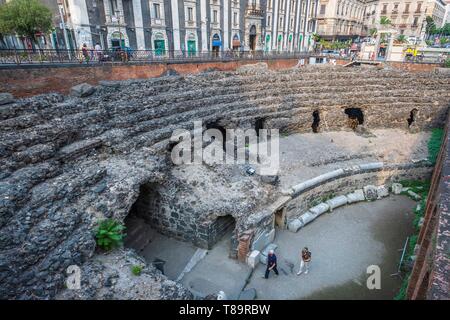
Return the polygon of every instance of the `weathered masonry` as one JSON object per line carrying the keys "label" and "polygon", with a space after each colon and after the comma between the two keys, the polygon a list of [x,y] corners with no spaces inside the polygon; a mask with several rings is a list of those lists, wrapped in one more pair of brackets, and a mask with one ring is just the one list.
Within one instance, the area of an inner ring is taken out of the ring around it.
{"label": "weathered masonry", "polygon": [[[69,264],[84,266],[97,257],[93,229],[97,221],[107,217],[123,221],[129,216],[139,217],[158,231],[204,248],[212,247],[223,235],[230,235],[230,256],[244,260],[252,247],[261,245],[271,237],[274,223],[282,227],[293,214],[284,197],[288,197],[277,185],[257,175],[233,175],[234,168],[219,166],[176,166],[171,162],[169,140],[175,128],[193,130],[193,121],[202,120],[204,125],[214,124],[224,129],[273,128],[285,135],[297,132],[309,133],[352,129],[348,120],[356,119],[358,123],[354,130],[378,128],[400,128],[406,130],[424,130],[445,125],[450,95],[450,82],[447,74],[411,73],[390,70],[332,67],[327,69],[311,67],[274,72],[261,65],[243,67],[234,72],[207,72],[195,75],[161,77],[152,79],[102,83],[83,97],[48,94],[7,102],[0,106],[1,155],[0,164],[0,262],[1,276],[0,298],[53,298],[64,286],[64,273]],[[382,177],[430,174],[430,167],[419,163],[412,167],[387,165],[380,169],[359,172],[361,180],[371,181],[376,174]],[[302,191],[302,196],[290,200],[300,210],[307,207],[315,188]],[[161,281],[165,297],[182,297],[181,289],[165,289],[168,285],[161,276],[155,277]],[[326,188],[346,187],[352,182],[341,175],[337,180],[327,182]]]}

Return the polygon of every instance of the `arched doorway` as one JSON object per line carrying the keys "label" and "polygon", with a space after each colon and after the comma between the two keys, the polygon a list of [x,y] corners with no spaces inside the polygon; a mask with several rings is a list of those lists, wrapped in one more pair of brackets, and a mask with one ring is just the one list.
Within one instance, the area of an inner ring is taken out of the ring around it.
{"label": "arched doorway", "polygon": [[123,33],[116,31],[111,34],[111,47],[114,48],[120,47],[123,48],[125,47],[125,38],[123,34]]}
{"label": "arched doorway", "polygon": [[163,34],[159,33],[156,33],[154,36],[154,42],[153,40],[154,46],[154,51],[156,56],[161,56],[165,55],[166,50],[165,49],[165,40]]}
{"label": "arched doorway", "polygon": [[240,43],[240,39],[238,34],[235,34],[233,37],[232,45],[233,51],[238,51],[241,45]]}
{"label": "arched doorway", "polygon": [[283,37],[280,33],[280,35],[278,35],[277,42],[277,46],[278,52],[281,52],[282,50],[282,45]]}
{"label": "arched doorway", "polygon": [[265,44],[265,48],[266,52],[269,52],[271,47],[270,44],[271,38],[270,34],[268,34],[266,35]]}
{"label": "arched doorway", "polygon": [[252,25],[250,29],[249,38],[249,46],[250,50],[254,51],[256,48],[256,26],[254,25]]}
{"label": "arched doorway", "polygon": [[195,35],[191,33],[191,34],[188,35],[187,40],[187,53],[189,57],[191,56],[195,56],[196,54],[196,40]]}
{"label": "arched doorway", "polygon": [[219,54],[220,48],[222,44],[221,41],[220,35],[216,33],[216,34],[213,35],[212,40],[212,48],[213,56],[216,56],[216,58]]}

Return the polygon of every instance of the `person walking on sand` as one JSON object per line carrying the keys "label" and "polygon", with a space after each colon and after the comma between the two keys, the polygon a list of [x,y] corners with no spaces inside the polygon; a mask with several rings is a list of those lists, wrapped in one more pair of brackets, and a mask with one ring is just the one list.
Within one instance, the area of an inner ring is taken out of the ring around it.
{"label": "person walking on sand", "polygon": [[300,267],[298,272],[297,275],[299,275],[303,273],[303,269],[306,269],[304,273],[307,274],[309,271],[309,267],[311,259],[311,253],[308,249],[307,247],[304,247],[301,253],[300,262]]}
{"label": "person walking on sand", "polygon": [[273,250],[270,250],[268,254],[267,262],[267,266],[264,278],[267,279],[268,279],[270,271],[273,270],[278,277],[279,274],[277,268],[277,258]]}

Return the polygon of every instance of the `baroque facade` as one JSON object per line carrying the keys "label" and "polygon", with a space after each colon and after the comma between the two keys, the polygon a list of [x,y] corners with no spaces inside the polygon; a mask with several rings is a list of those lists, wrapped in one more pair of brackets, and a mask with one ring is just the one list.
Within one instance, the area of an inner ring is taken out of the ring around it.
{"label": "baroque facade", "polygon": [[445,24],[446,4],[443,0],[320,0],[318,16],[318,34],[325,38],[340,39],[345,39],[368,36],[371,29],[380,29],[380,17],[386,17],[392,22],[391,27],[398,30],[398,34],[402,34],[409,37],[419,38],[423,38],[425,34],[426,19],[427,15],[432,17],[437,27],[441,27]]}
{"label": "baroque facade", "polygon": [[105,49],[120,46],[124,46],[140,50],[152,50],[163,55],[169,51],[182,52],[188,55],[207,52],[221,52],[231,50],[245,51],[254,50],[277,51],[306,51],[312,48],[313,42],[312,36],[316,29],[316,18],[319,0],[148,0],[64,0],[64,9],[66,13],[67,27],[75,36],[77,48],[85,43],[91,47],[98,43]]}

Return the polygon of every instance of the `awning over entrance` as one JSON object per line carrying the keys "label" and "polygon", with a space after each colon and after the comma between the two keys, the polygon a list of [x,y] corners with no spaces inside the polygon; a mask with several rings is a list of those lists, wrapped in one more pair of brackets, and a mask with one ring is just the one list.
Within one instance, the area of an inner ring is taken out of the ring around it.
{"label": "awning over entrance", "polygon": [[214,34],[212,40],[212,46],[214,47],[218,47],[222,46],[222,42],[219,35],[218,34]]}

